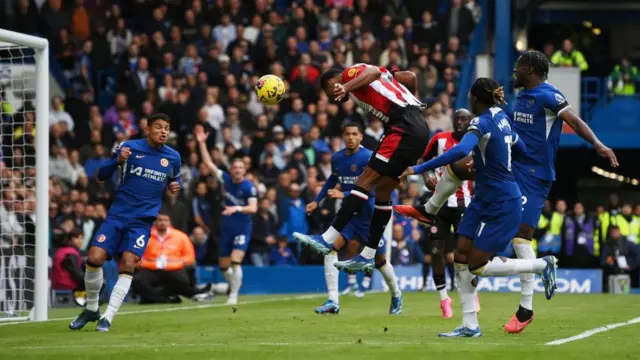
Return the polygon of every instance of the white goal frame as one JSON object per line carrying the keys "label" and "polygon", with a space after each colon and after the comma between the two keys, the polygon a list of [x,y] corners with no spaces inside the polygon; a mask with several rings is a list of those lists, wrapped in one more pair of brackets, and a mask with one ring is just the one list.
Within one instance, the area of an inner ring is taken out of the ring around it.
{"label": "white goal frame", "polygon": [[36,123],[36,217],[35,226],[36,230],[34,291],[33,304],[30,316],[26,317],[11,317],[2,319],[9,321],[27,320],[44,321],[48,320],[49,286],[48,266],[49,260],[48,250],[49,244],[49,218],[48,214],[49,196],[48,188],[49,170],[49,75],[49,43],[47,39],[6,30],[0,28],[0,41],[34,49],[35,53],[36,87],[35,91]]}

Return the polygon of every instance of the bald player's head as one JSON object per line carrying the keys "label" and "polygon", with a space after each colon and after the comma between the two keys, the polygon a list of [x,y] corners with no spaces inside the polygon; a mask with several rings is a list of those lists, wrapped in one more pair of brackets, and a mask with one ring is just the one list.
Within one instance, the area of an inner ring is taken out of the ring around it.
{"label": "bald player's head", "polygon": [[454,132],[458,134],[462,134],[466,131],[469,124],[473,116],[473,114],[467,109],[463,108],[456,110],[453,116],[453,122]]}

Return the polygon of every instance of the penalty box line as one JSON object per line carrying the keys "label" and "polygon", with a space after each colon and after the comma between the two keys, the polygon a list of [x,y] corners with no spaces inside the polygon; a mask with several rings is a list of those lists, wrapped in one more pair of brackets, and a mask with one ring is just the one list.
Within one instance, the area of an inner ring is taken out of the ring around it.
{"label": "penalty box line", "polygon": [[545,345],[560,345],[571,342],[584,339],[592,336],[596,334],[609,331],[617,328],[635,324],[640,322],[640,316],[635,318],[624,322],[615,323],[592,329],[571,337],[560,339],[545,343]]}
{"label": "penalty box line", "polygon": [[[204,309],[208,308],[229,307],[233,306],[222,303],[216,303],[214,304],[206,304],[190,306],[145,309],[143,310],[124,311],[116,313],[118,317],[128,315],[135,315],[149,313],[159,313],[181,311]],[[237,306],[247,305],[276,302],[283,302],[310,299],[327,296],[325,294],[312,294],[306,295],[271,298],[266,299],[254,300],[240,301]],[[0,327],[4,326],[28,324],[36,324],[42,322],[31,321],[21,321],[17,322],[0,323]],[[75,319],[75,317],[65,317],[63,318],[56,318],[45,320],[44,322],[66,321]]]}

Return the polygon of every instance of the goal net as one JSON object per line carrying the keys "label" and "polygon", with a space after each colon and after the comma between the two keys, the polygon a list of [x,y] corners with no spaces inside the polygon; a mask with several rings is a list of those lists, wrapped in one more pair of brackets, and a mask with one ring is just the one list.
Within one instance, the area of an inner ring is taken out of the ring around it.
{"label": "goal net", "polygon": [[0,29],[0,320],[46,320],[48,303],[48,233],[48,117],[49,113],[48,64],[48,44],[46,40]]}

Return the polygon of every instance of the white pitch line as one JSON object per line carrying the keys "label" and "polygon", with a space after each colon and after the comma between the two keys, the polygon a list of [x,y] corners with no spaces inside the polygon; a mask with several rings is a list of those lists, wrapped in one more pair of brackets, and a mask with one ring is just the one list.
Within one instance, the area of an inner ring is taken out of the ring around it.
{"label": "white pitch line", "polygon": [[[187,306],[168,308],[158,308],[138,310],[118,312],[117,316],[142,314],[151,313],[156,313],[180,311],[192,310],[222,307],[231,307],[231,305],[227,305],[223,303],[217,303],[213,304],[206,304],[191,306]],[[313,294],[309,295],[304,295],[280,298],[269,298],[267,299],[242,301],[238,303],[238,306],[243,305],[248,305],[274,302],[302,300],[326,296],[326,294]],[[34,324],[39,323],[32,321],[24,321],[20,322],[0,323],[0,327],[5,326],[27,324]],[[63,318],[57,318],[49,319],[43,322],[51,322],[72,320],[76,317],[65,317]]]}
{"label": "white pitch line", "polygon": [[599,333],[604,332],[621,327],[630,325],[640,323],[640,317],[638,317],[627,321],[610,324],[604,326],[589,330],[574,336],[567,338],[560,339],[545,343],[545,345],[559,345],[574,341],[583,339],[594,335]]}

